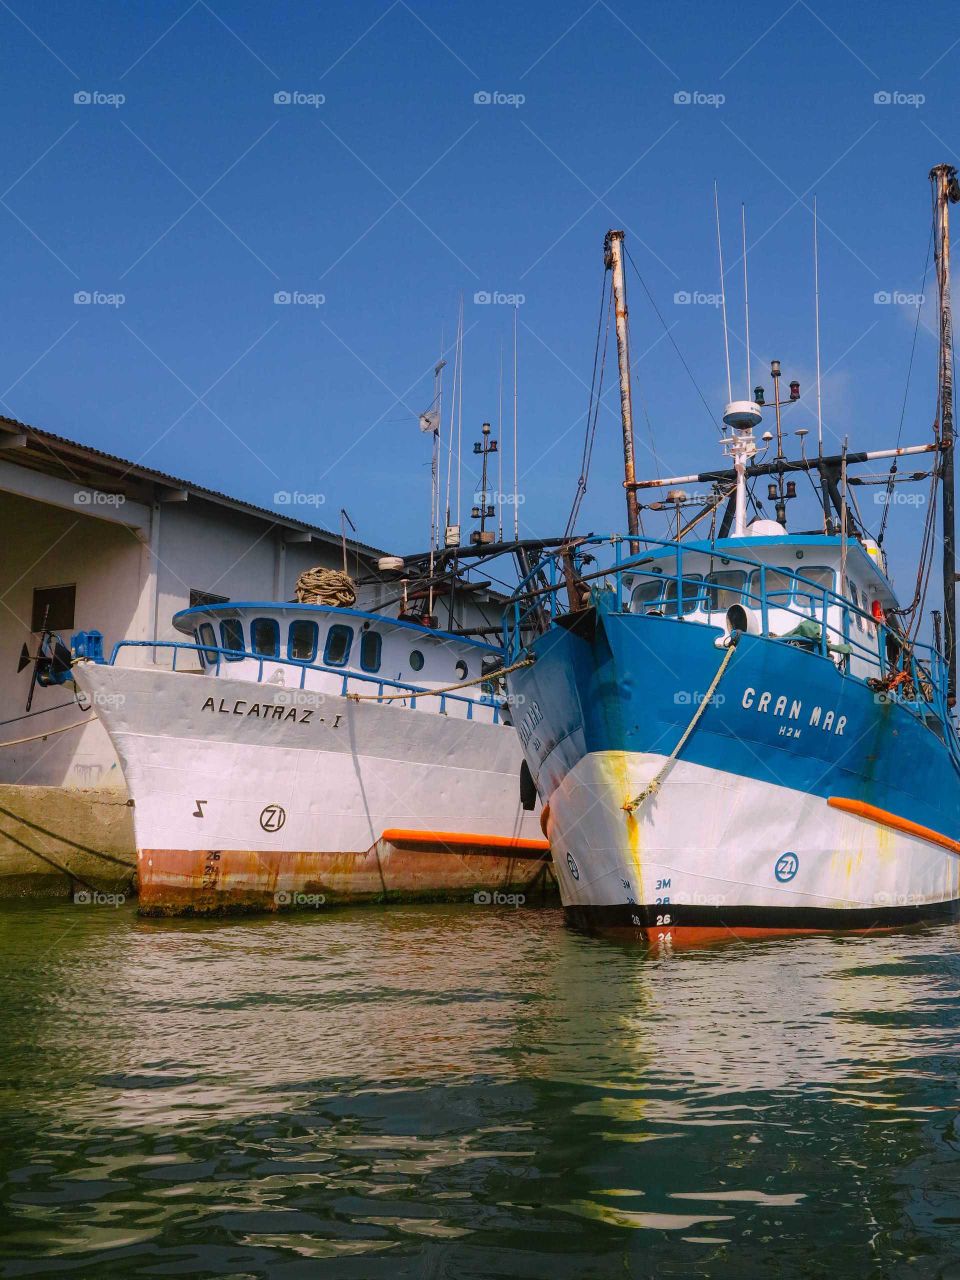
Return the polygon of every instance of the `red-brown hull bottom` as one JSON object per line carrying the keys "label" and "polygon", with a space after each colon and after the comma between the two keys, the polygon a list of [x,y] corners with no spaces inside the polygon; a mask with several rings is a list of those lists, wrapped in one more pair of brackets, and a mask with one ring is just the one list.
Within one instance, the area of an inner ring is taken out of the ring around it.
{"label": "red-brown hull bottom", "polygon": [[526,847],[533,841],[489,848],[479,843],[420,848],[381,841],[365,852],[274,852],[239,850],[203,850],[144,849],[138,854],[139,910],[152,915],[211,914],[240,911],[269,911],[391,901],[469,901],[485,893],[494,903],[497,895],[522,895],[530,902],[557,903],[557,892],[548,850]]}

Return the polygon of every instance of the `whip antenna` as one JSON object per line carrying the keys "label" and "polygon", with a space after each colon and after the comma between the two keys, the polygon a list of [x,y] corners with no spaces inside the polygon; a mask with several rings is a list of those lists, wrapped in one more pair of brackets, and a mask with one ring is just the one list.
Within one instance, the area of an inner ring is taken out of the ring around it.
{"label": "whip antenna", "polygon": [[818,232],[817,199],[814,194],[813,205],[814,233],[814,268],[815,290],[815,333],[816,355],[817,411],[818,439],[818,457],[823,457],[821,387],[820,312],[819,276],[818,253]]}
{"label": "whip antenna", "polygon": [[727,383],[728,391],[728,403],[733,401],[731,377],[729,343],[727,316],[725,298],[725,281],[723,263],[717,183],[715,180],[714,189],[718,251],[720,276],[722,313]]}
{"label": "whip antenna", "polygon": [[751,400],[752,396],[750,363],[751,359],[749,312],[746,229],[745,216],[745,205],[741,204],[742,235],[742,245],[744,288],[745,322],[746,356],[746,400]]}

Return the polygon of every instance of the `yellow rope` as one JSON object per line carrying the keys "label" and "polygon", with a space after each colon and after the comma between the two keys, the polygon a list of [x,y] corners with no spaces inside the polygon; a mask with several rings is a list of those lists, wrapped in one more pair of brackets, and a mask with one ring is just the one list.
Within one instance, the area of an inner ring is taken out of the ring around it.
{"label": "yellow rope", "polygon": [[28,743],[71,730],[93,722],[97,717],[94,715],[83,721],[75,722],[71,724],[35,735],[5,742],[0,742],[0,749]]}
{"label": "yellow rope", "polygon": [[712,699],[714,693],[732,657],[736,647],[736,641],[732,640],[704,697],[697,708],[693,717],[670,756],[666,760],[661,768],[644,790],[633,800],[623,805],[623,809],[630,813],[637,809],[649,796],[656,793],[661,787],[664,777],[691,735]]}
{"label": "yellow rope", "polygon": [[364,701],[374,701],[383,702],[440,695],[480,684],[508,674],[521,668],[533,665],[535,658],[529,657],[506,668],[501,668],[470,680],[460,682],[445,687],[420,691],[410,691],[387,695],[378,695],[346,694],[346,698],[357,702]]}

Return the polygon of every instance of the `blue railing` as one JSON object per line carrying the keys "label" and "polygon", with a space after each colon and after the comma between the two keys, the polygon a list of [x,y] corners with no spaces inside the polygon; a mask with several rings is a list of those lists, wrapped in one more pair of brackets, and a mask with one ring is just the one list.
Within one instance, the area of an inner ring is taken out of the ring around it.
{"label": "blue railing", "polygon": [[[829,659],[839,656],[845,675],[862,680],[901,673],[907,677],[884,694],[925,720],[931,710],[945,727],[953,751],[952,723],[947,702],[947,676],[944,658],[935,648],[908,640],[842,594],[789,567],[769,564],[723,547],[711,553],[708,548],[641,536],[618,535],[583,539],[572,551],[579,558],[590,548],[610,547],[614,562],[607,571],[589,583],[593,603],[620,612],[629,611],[624,577],[629,575],[631,596],[641,581],[662,583],[661,601],[644,604],[642,612],[703,623],[703,615],[724,617],[731,604],[740,603],[758,617],[760,635],[776,642],[802,646]],[[546,629],[566,609],[559,595],[566,585],[560,549],[539,562],[521,582],[504,613],[504,648],[507,662],[514,662],[524,649],[523,635]],[[741,567],[746,574],[740,588],[706,582],[702,564],[704,555],[722,562],[722,571]],[[819,626],[818,635],[770,634],[770,614],[773,610]],[[696,572],[684,572],[684,557],[696,556],[701,566]],[[711,592],[723,595],[729,602],[721,608],[710,608]],[[865,674],[850,671],[851,660],[858,659],[869,669]],[[768,590],[770,574],[779,581]],[[793,603],[799,596],[805,602],[801,607]],[[667,583],[675,594],[667,599]],[[782,579],[789,578],[789,590],[783,586]]]}
{"label": "blue railing", "polygon": [[[311,663],[198,643],[148,640],[144,641],[123,640],[114,645],[109,661],[114,666],[119,652],[126,647],[173,650],[172,670],[176,672],[178,653],[190,653],[199,657],[202,665],[212,670],[216,677],[220,675],[223,661],[232,664],[244,659],[256,661],[258,665],[257,681],[248,683],[266,683],[263,678],[264,664],[280,665],[300,671],[298,690],[305,690],[306,673],[311,671],[334,676],[341,681],[340,696],[347,697],[350,682],[357,681],[377,686],[377,702],[383,702],[387,690],[404,693],[410,698],[410,708],[416,709],[417,699],[426,695],[439,699],[439,714],[447,714],[447,702],[466,705],[466,720],[472,720],[474,707],[480,706],[492,708],[494,725],[501,722],[500,707],[496,698],[488,694],[475,697],[449,692],[438,694],[428,688],[353,669],[336,668],[317,663]],[[322,697],[325,691],[309,690]]]}

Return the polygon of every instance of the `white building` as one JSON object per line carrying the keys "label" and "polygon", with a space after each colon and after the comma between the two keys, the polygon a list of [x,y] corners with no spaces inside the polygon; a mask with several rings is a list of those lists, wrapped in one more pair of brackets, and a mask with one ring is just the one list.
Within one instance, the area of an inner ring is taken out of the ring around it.
{"label": "white building", "polygon": [[[343,568],[344,546],[338,533],[267,510],[13,420],[0,418],[0,827],[0,893],[63,892],[71,886],[115,886],[128,882],[134,851],[131,816],[122,775],[107,735],[93,714],[77,705],[73,684],[36,687],[31,713],[25,712],[32,667],[16,672],[22,647],[35,654],[44,621],[67,642],[78,631],[100,630],[107,659],[118,640],[183,640],[170,623],[174,613],[191,605],[213,600],[290,600],[300,573],[314,566]],[[359,607],[399,612],[397,578],[375,581],[380,550],[350,538],[345,543],[348,573],[369,583],[361,588]],[[459,625],[496,625],[499,609],[491,593],[474,591],[461,597],[455,614]],[[169,651],[125,648],[119,660],[169,665]]]}

